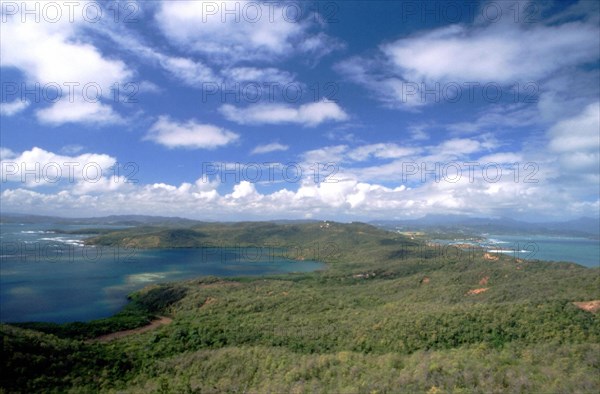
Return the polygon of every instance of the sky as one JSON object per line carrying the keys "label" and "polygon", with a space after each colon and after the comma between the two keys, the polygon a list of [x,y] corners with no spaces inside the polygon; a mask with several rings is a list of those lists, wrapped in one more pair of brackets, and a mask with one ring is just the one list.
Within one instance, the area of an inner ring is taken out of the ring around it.
{"label": "sky", "polygon": [[597,1],[485,1],[481,2],[361,1],[132,1],[0,2],[0,116],[1,211],[75,217],[132,214],[176,216],[205,220],[315,219],[343,221],[417,218],[434,213],[544,221],[599,216],[600,206],[600,13]]}

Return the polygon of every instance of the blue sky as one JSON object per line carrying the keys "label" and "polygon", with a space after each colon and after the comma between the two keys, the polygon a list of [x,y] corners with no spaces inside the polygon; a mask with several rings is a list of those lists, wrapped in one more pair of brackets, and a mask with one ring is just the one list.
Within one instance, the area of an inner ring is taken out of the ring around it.
{"label": "blue sky", "polygon": [[304,218],[342,220],[399,219],[453,213],[475,216],[549,220],[599,215],[600,91],[600,15],[596,1],[563,2],[487,1],[483,2],[357,1],[283,2],[223,1],[2,2],[0,24],[2,211],[77,216],[116,214],[174,215],[209,220]]}

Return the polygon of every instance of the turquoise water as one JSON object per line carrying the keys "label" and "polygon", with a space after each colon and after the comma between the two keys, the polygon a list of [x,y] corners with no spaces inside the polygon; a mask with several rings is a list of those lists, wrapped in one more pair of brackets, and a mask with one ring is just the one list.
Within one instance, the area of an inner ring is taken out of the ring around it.
{"label": "turquoise water", "polygon": [[228,276],[277,274],[293,272],[308,272],[324,268],[323,264],[313,261],[298,261],[275,256],[275,251],[269,248],[216,248],[145,250],[122,249],[84,246],[82,240],[90,235],[53,234],[52,229],[67,230],[78,230],[86,227],[49,224],[39,225],[1,224],[0,229],[0,322],[40,321],[53,322],[85,321],[110,316],[120,310],[127,302],[127,295],[149,284],[180,280],[209,275]]}

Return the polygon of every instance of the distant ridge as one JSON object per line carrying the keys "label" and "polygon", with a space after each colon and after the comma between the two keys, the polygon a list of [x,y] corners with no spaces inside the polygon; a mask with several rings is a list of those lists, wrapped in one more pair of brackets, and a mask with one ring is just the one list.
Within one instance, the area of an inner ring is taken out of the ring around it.
{"label": "distant ridge", "polygon": [[553,235],[596,237],[600,236],[600,218],[584,217],[562,222],[539,222],[535,223],[520,221],[510,218],[480,218],[457,215],[428,215],[422,218],[402,220],[376,220],[368,223],[388,229],[425,230],[431,230],[436,228],[446,230],[450,229],[475,232],[512,233],[542,234]]}
{"label": "distant ridge", "polygon": [[0,223],[49,223],[72,224],[109,225],[166,225],[170,224],[185,225],[192,225],[204,222],[185,218],[175,217],[151,216],[147,215],[112,215],[100,217],[76,218],[69,218],[54,216],[47,216],[26,214],[14,213],[2,213],[0,216]]}
{"label": "distant ridge", "polygon": [[[511,218],[479,218],[460,215],[428,215],[418,219],[394,220],[373,220],[366,223],[390,230],[459,230],[466,232],[483,233],[481,232],[540,234],[587,237],[600,238],[600,218],[584,217],[562,222],[540,222],[534,223],[515,220]],[[0,218],[0,223],[46,223],[90,225],[117,225],[128,226],[151,225],[176,226],[191,226],[206,223],[212,223],[216,221],[205,221],[176,217],[141,215],[112,215],[99,217],[73,218],[14,213],[1,213]],[[281,219],[261,221],[278,224],[290,224],[313,223],[321,221],[314,219]],[[231,221],[223,221],[220,223],[238,223]],[[245,220],[240,222],[257,222]]]}
{"label": "distant ridge", "polygon": [[[0,216],[0,223],[25,223],[29,224],[40,223],[74,224],[89,225],[129,225],[133,226],[140,225],[169,225],[188,226],[206,223],[213,223],[217,221],[208,221],[196,220],[178,217],[155,216],[149,215],[113,215],[97,217],[77,218],[68,218],[64,217],[14,213],[2,213]],[[320,220],[308,219],[300,219],[296,220],[290,219],[281,219],[277,220],[265,220],[265,222],[280,224],[289,224],[312,223],[317,222]],[[231,221],[220,221],[220,223],[238,223]],[[253,222],[245,220],[237,222]]]}

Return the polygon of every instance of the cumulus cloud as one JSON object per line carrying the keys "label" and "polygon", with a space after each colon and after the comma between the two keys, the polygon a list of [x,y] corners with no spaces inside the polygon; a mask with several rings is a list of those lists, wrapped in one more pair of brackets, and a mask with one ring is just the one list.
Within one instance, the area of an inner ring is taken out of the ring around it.
{"label": "cumulus cloud", "polygon": [[[188,183],[177,185],[162,184],[142,185],[130,185],[126,188],[94,187],[95,191],[102,189],[102,193],[83,193],[83,189],[75,188],[57,193],[46,193],[20,188],[3,190],[2,195],[4,209],[17,211],[24,205],[40,206],[40,214],[69,209],[70,214],[84,215],[91,210],[96,214],[134,213],[175,215],[205,219],[239,219],[240,214],[247,218],[263,219],[280,217],[303,218],[308,211],[317,217],[341,220],[418,217],[430,213],[460,212],[466,210],[472,214],[486,216],[490,215],[497,216],[513,212],[531,216],[551,210],[565,216],[589,213],[591,208],[598,206],[598,202],[577,203],[563,193],[557,193],[542,201],[538,198],[541,192],[549,196],[553,191],[541,186],[513,182],[509,180],[492,183],[479,179],[470,184],[465,178],[459,182],[431,182],[414,189],[401,185],[390,187],[375,183],[346,180],[334,183],[312,183],[306,180],[297,186],[295,191],[284,188],[268,194],[258,192],[255,184],[245,181],[235,184],[231,193],[221,194],[214,190],[198,190],[195,185]],[[128,201],[127,206],[115,204],[115,201]]]}
{"label": "cumulus cloud", "polygon": [[[480,165],[476,167],[472,177],[463,169],[462,177],[455,177],[453,173],[445,174],[432,165],[403,177],[402,163],[411,162],[419,166],[437,146],[448,146],[454,144],[456,140],[449,140],[420,151],[415,149],[406,159],[403,155],[409,151],[402,151],[397,155],[382,155],[383,164],[375,166],[364,160],[367,155],[376,155],[382,152],[381,146],[404,148],[385,143],[351,147],[343,145],[306,152],[302,157],[322,161],[335,155],[345,164],[333,178],[314,178],[312,171],[305,171],[300,179],[284,183],[268,192],[262,191],[263,183],[239,180],[234,184],[223,184],[221,179],[210,180],[206,174],[194,181],[179,184],[159,183],[148,184],[128,183],[123,177],[115,177],[110,168],[117,159],[108,155],[84,154],[73,156],[60,155],[37,148],[17,154],[3,148],[2,176],[8,178],[2,193],[3,210],[20,212],[23,207],[39,206],[39,213],[50,213],[67,209],[73,215],[128,213],[174,215],[206,219],[235,220],[241,217],[260,219],[281,217],[302,218],[309,212],[315,217],[342,220],[417,217],[427,214],[468,211],[471,215],[498,216],[516,213],[528,217],[554,212],[557,218],[597,213],[599,201],[577,198],[581,190],[562,183],[549,182],[553,168],[535,174],[536,182],[526,182],[522,175],[518,180],[503,162],[519,159],[518,152],[500,152],[482,156],[480,151],[473,152],[468,158],[483,163],[487,160],[498,161],[506,172],[497,180],[493,172],[485,173]],[[6,166],[6,162],[27,163],[25,169],[35,168],[33,163],[77,162],[74,182],[46,184],[55,188],[40,190],[34,182],[22,181],[22,169]],[[84,163],[97,162],[103,170],[103,176],[97,179],[90,173],[86,175],[82,170]],[[586,110],[580,115],[584,125],[588,115]],[[424,170],[426,179],[421,178]]]}
{"label": "cumulus cloud", "polygon": [[225,197],[230,197],[234,199],[241,199],[251,197],[256,197],[260,195],[257,192],[254,184],[247,181],[243,181],[238,184],[234,186],[234,191]]}
{"label": "cumulus cloud", "polygon": [[[120,120],[119,116],[109,104],[100,102],[110,96],[111,87],[116,83],[123,83],[133,76],[133,72],[122,60],[105,57],[97,47],[82,39],[82,31],[88,24],[82,18],[80,13],[75,13],[77,17],[71,23],[67,18],[63,18],[57,23],[51,23],[44,18],[38,23],[23,23],[19,15],[3,15],[2,36],[10,39],[3,40],[0,50],[0,67],[14,67],[22,72],[30,86],[52,84],[60,87],[62,93],[59,100],[51,103],[45,108],[37,112],[38,119],[42,122],[56,125],[71,122],[113,123]],[[63,15],[69,15],[68,9],[61,4],[53,3],[62,8]]]}
{"label": "cumulus cloud", "polygon": [[233,143],[239,139],[239,135],[226,129],[210,124],[201,124],[194,120],[190,120],[184,123],[173,121],[167,116],[161,116],[152,126],[144,138],[169,148],[206,149],[213,149]]}
{"label": "cumulus cloud", "polygon": [[1,150],[0,165],[0,175],[3,182],[15,183],[31,187],[73,184],[84,182],[90,184],[104,181],[113,174],[112,167],[117,162],[115,158],[105,154],[86,153],[74,156],[60,155],[35,146],[30,150],[17,154],[5,148]]}

